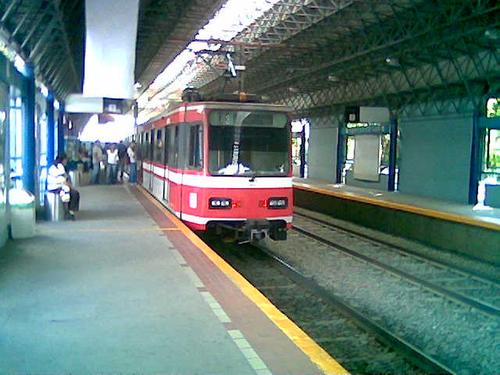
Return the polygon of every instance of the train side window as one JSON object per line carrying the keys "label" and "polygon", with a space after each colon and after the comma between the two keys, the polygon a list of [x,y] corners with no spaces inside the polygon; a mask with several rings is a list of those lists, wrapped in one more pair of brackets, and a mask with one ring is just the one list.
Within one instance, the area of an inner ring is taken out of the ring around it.
{"label": "train side window", "polygon": [[155,137],[153,153],[153,160],[157,163],[163,163],[163,149],[164,151],[163,142],[163,131],[159,128],[156,132]]}
{"label": "train side window", "polygon": [[143,139],[142,150],[143,150],[142,154],[145,160],[150,160],[149,147],[150,143],[149,136],[150,135],[149,132],[145,132],[143,135]]}
{"label": "train side window", "polygon": [[178,166],[178,161],[179,143],[178,145],[179,137],[179,125],[173,125],[168,128],[169,132],[169,144],[167,147],[168,154],[167,157],[167,162],[170,167],[177,168]]}
{"label": "train side window", "polygon": [[167,128],[168,134],[169,145],[166,145],[167,149],[166,151],[167,153],[166,160],[167,158],[167,165],[171,167],[175,167],[174,161],[175,141],[175,132],[176,126],[171,126]]}
{"label": "train side window", "polygon": [[168,128],[165,128],[164,133],[164,142],[163,159],[163,163],[166,165],[168,165],[168,153],[170,149],[170,142],[171,134],[169,126]]}
{"label": "train side window", "polygon": [[149,135],[148,152],[148,156],[149,160],[154,161],[154,152],[155,132],[156,131],[152,130],[148,133]]}
{"label": "train side window", "polygon": [[203,134],[201,125],[191,125],[189,128],[188,151],[188,167],[191,169],[200,169],[202,166],[202,151],[203,147],[202,146]]}

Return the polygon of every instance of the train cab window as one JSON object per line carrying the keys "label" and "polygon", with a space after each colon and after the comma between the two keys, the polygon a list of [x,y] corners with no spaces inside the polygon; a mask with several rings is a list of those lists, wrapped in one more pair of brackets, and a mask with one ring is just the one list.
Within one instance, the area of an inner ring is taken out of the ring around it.
{"label": "train cab window", "polygon": [[192,125],[189,127],[188,152],[188,168],[193,169],[201,169],[202,165],[202,151],[203,149],[202,144],[203,138],[202,125]]}
{"label": "train cab window", "polygon": [[163,137],[163,131],[160,129],[156,130],[158,131],[153,131],[153,134],[156,133],[154,142],[153,147],[153,160],[158,163],[163,163],[163,154],[164,150]]}
{"label": "train cab window", "polygon": [[290,169],[290,128],[288,118],[285,113],[269,111],[231,111],[213,110],[209,116],[209,170],[212,175],[236,175],[259,176],[284,176],[288,174]]}

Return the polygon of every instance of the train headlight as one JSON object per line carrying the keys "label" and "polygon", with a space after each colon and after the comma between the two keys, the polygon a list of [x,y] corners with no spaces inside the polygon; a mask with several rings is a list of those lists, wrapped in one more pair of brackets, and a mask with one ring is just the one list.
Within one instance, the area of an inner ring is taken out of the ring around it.
{"label": "train headlight", "polygon": [[227,198],[210,198],[209,201],[209,208],[212,209],[230,209],[232,205],[232,200]]}
{"label": "train headlight", "polygon": [[269,198],[267,202],[267,207],[270,209],[282,209],[287,208],[288,204],[288,198],[284,197],[272,197],[274,198]]}

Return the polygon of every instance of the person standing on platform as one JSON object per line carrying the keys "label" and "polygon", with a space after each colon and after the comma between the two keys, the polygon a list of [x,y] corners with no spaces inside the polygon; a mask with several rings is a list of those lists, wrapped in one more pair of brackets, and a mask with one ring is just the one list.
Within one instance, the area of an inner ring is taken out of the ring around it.
{"label": "person standing on platform", "polygon": [[110,147],[107,151],[108,176],[108,183],[111,184],[115,184],[117,180],[117,173],[119,158],[118,154],[118,150],[115,143],[112,143]]}
{"label": "person standing on platform", "polygon": [[91,183],[95,184],[99,184],[99,178],[101,166],[101,162],[103,161],[103,154],[100,143],[97,139],[92,148],[92,168]]}
{"label": "person standing on platform", "polygon": [[136,145],[135,141],[132,141],[127,149],[127,152],[129,160],[129,182],[131,183],[135,183],[137,182],[137,178],[136,151]]}
{"label": "person standing on platform", "polygon": [[122,142],[124,141],[120,141],[117,147],[118,151],[119,163],[118,161],[119,171],[119,179],[122,183],[123,181],[123,177],[125,170],[127,166],[127,146]]}

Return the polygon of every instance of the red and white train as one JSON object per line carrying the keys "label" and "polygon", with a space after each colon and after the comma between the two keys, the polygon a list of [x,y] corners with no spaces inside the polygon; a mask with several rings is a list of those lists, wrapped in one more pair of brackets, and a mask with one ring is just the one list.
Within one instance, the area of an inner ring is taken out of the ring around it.
{"label": "red and white train", "polygon": [[291,164],[291,110],[287,107],[268,104],[237,102],[198,101],[183,103],[168,113],[137,127],[136,139],[139,147],[138,159],[139,180],[146,189],[193,230],[206,232],[214,230],[218,233],[233,232],[236,240],[249,241],[262,239],[268,236],[275,240],[285,240],[287,231],[291,226],[293,211],[292,175]]}

